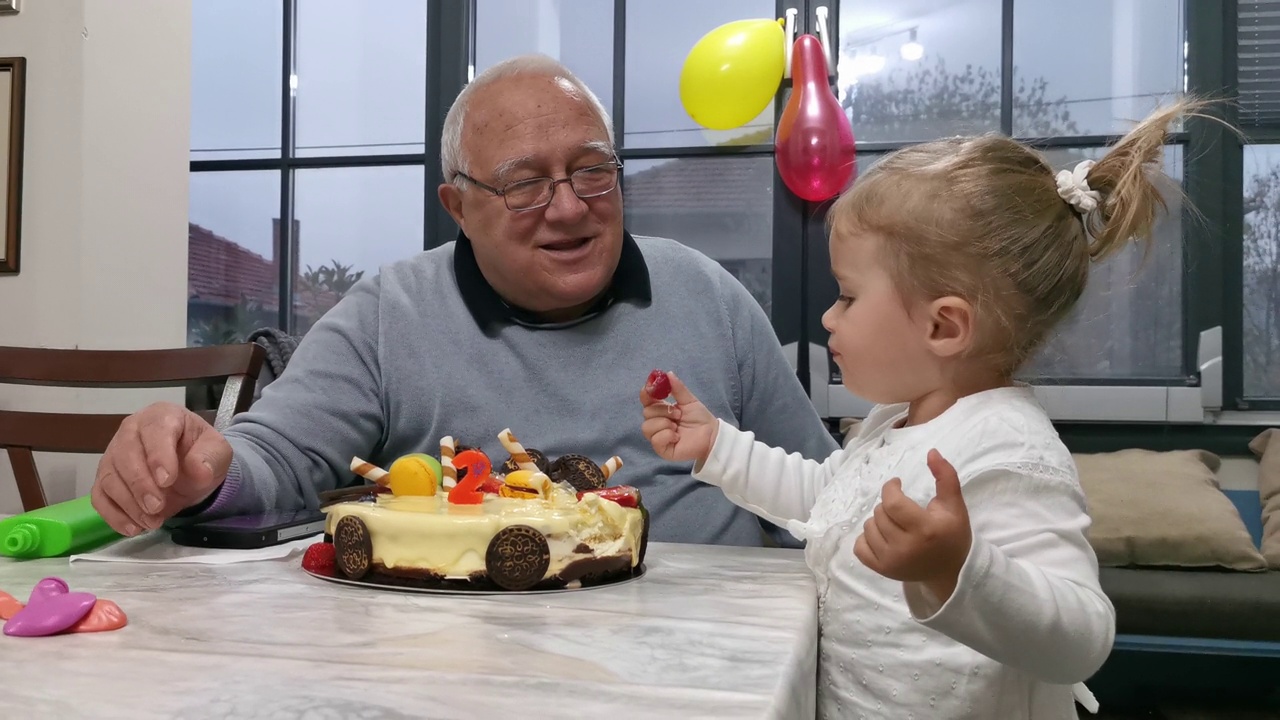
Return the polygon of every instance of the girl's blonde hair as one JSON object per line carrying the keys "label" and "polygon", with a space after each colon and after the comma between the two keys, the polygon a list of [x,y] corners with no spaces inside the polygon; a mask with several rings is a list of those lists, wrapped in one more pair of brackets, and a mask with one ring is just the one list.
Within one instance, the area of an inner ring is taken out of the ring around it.
{"label": "girl's blonde hair", "polygon": [[833,204],[826,221],[836,242],[864,234],[880,240],[881,256],[903,297],[930,300],[947,296],[960,296],[975,307],[975,339],[971,354],[992,360],[1002,373],[1013,374],[1041,344],[1050,330],[1074,308],[1086,285],[1091,261],[1103,260],[1122,249],[1131,240],[1148,241],[1159,211],[1167,209],[1157,182],[1164,177],[1161,166],[1169,124],[1201,107],[1201,102],[1186,100],[1150,115],[1112,148],[1086,172],[1088,188],[1102,195],[1095,209],[1083,215],[1059,194],[1054,171],[1039,152],[1004,136],[948,139],[909,147],[888,155]]}

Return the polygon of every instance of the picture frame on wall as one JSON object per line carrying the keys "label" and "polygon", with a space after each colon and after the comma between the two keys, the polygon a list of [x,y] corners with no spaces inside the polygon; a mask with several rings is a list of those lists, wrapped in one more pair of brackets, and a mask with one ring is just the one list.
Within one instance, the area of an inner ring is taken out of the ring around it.
{"label": "picture frame on wall", "polygon": [[20,0],[0,0],[0,15],[17,14],[20,9]]}
{"label": "picture frame on wall", "polygon": [[23,57],[0,58],[0,275],[19,273],[23,166],[25,78],[26,63]]}

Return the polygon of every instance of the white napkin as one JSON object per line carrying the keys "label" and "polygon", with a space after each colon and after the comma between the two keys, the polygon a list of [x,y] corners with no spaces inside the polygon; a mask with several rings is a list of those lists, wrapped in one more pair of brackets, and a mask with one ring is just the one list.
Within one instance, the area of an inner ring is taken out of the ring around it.
{"label": "white napkin", "polygon": [[132,538],[124,538],[91,552],[71,555],[68,562],[83,561],[120,562],[162,564],[201,564],[218,565],[257,561],[285,559],[304,552],[307,547],[318,540],[320,533],[285,543],[256,549],[224,549],[189,547],[173,543],[166,530],[148,532]]}

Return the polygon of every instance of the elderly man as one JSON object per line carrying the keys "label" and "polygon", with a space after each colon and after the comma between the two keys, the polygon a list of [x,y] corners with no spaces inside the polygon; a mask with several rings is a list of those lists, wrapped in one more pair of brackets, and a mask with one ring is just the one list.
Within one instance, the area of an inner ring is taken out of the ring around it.
{"label": "elderly man", "polygon": [[759,519],[729,502],[718,489],[690,479],[690,466],[657,458],[641,433],[636,397],[651,368],[672,369],[695,387],[712,412],[756,433],[761,440],[819,460],[837,449],[789,367],[765,314],[736,280],[706,256],[670,240],[631,237],[625,230],[611,123],[600,101],[564,66],[540,55],[512,59],[483,73],[458,96],[445,121],[442,158],[447,183],[438,188],[439,199],[462,230],[455,241],[391,265],[360,283],[310,330],[281,376],[267,387],[258,402],[221,434],[183,407],[155,404],[126,419],[100,463],[92,494],[94,505],[114,528],[129,535],[177,521],[318,505],[318,494],[350,479],[349,462],[356,455],[385,466],[404,453],[438,453],[440,437],[450,435],[498,459],[506,457],[495,435],[507,426],[525,443],[551,456],[578,452],[601,462],[616,453],[626,462],[612,482],[639,487],[651,512],[654,540],[759,546],[763,541]]}

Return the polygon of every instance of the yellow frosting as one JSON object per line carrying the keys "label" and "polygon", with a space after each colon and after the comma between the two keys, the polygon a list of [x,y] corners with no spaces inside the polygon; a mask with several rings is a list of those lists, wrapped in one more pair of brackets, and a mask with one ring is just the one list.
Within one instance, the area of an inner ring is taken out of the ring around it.
{"label": "yellow frosting", "polygon": [[[378,495],[376,502],[342,502],[327,507],[327,532],[332,533],[339,519],[349,515],[362,519],[371,535],[373,561],[391,569],[428,570],[450,578],[463,578],[485,570],[485,557],[489,543],[500,529],[513,525],[527,525],[540,531],[548,538],[551,560],[547,575],[555,575],[573,560],[630,554],[633,568],[638,562],[643,523],[642,512],[589,493],[579,501],[574,492],[553,484],[546,499],[508,498],[486,493],[480,505],[449,504],[446,492],[431,496]],[[591,548],[587,553],[577,552],[583,544]]]}

